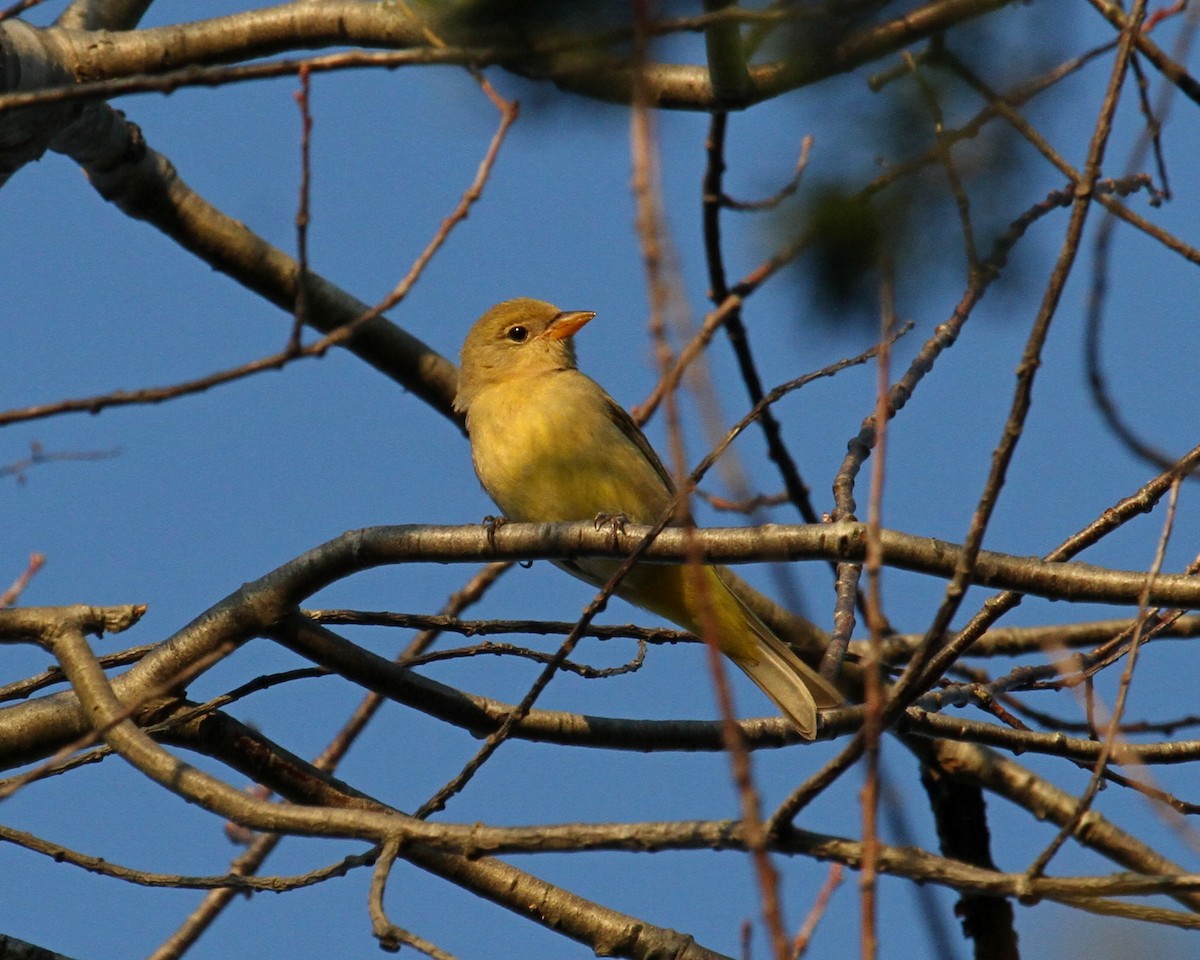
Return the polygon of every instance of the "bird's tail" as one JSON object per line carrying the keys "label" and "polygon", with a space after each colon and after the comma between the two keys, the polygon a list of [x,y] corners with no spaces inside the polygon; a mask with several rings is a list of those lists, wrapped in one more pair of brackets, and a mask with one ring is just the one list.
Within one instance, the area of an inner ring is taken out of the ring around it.
{"label": "bird's tail", "polygon": [[[809,666],[754,613],[726,579],[727,571],[720,567],[706,567],[708,603],[718,646],[776,705],[806,739],[815,739],[818,710],[840,706],[845,701],[835,687]],[[693,595],[690,582],[684,592],[689,598],[687,615],[665,611],[670,618],[699,634],[704,630],[703,617],[698,614],[705,602]],[[686,568],[674,568],[681,575],[686,575]]]}
{"label": "bird's tail", "polygon": [[[719,649],[743,670],[792,722],[805,739],[815,739],[817,710],[839,706],[845,701],[833,685],[805,663],[751,610],[725,578],[728,572],[719,567],[703,566],[699,578],[694,568],[660,564],[640,564],[629,573],[617,591],[618,595],[701,636],[711,626]],[[602,586],[618,565],[610,559],[556,561],[575,576]]]}
{"label": "bird's tail", "polygon": [[745,611],[747,627],[754,633],[757,643],[751,656],[734,656],[730,657],[792,722],[803,737],[812,740],[816,734],[816,710],[836,707],[845,702],[835,687],[802,660],[735,596],[731,593]]}

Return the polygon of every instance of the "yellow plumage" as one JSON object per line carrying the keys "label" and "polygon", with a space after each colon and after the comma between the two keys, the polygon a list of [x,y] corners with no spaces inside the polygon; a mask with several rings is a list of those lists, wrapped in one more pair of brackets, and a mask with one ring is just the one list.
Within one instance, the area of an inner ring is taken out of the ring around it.
{"label": "yellow plumage", "polygon": [[[475,324],[464,343],[456,407],[466,413],[474,464],[480,481],[507,518],[518,521],[550,522],[592,519],[601,514],[623,515],[635,523],[655,523],[670,505],[673,493],[670,477],[636,425],[600,386],[576,369],[571,337],[593,314],[565,313],[542,301],[519,299],[497,304]],[[720,649],[750,676],[808,738],[815,736],[817,708],[839,705],[841,695],[778,639],[727,585],[720,567],[691,568],[645,564],[635,567],[620,584],[617,595],[700,635],[709,619]],[[618,566],[616,560],[588,559],[560,565],[596,586],[604,584]]]}

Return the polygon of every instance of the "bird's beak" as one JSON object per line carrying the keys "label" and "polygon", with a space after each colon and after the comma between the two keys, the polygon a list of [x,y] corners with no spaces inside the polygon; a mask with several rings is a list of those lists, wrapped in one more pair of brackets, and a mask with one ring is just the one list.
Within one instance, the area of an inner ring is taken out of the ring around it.
{"label": "bird's beak", "polygon": [[596,315],[593,311],[565,311],[557,314],[542,334],[546,339],[559,340],[570,338]]}

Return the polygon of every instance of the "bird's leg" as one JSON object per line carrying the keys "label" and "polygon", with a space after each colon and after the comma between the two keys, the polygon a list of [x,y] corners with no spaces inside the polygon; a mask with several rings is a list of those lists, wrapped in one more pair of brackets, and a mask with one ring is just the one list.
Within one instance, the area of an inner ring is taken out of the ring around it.
{"label": "bird's leg", "polygon": [[505,516],[490,515],[486,515],[483,519],[482,523],[486,530],[489,547],[494,550],[495,548],[495,531],[510,521]]}
{"label": "bird's leg", "polygon": [[617,544],[617,536],[625,532],[626,525],[629,521],[628,515],[622,513],[612,514],[600,513],[594,519],[594,528],[598,530],[606,525],[609,529],[611,542],[614,548]]}

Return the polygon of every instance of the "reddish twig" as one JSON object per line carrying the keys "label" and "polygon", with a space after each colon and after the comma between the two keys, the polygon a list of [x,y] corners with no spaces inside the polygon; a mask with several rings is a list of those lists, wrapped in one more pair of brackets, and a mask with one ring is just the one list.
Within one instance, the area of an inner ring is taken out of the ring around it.
{"label": "reddish twig", "polygon": [[0,22],[7,20],[20,14],[27,10],[39,5],[45,0],[19,0],[8,7],[0,11]]}
{"label": "reddish twig", "polygon": [[300,164],[300,181],[298,205],[295,220],[297,235],[297,278],[293,325],[284,351],[295,355],[300,350],[302,329],[307,321],[309,308],[308,299],[309,270],[308,261],[308,229],[310,222],[311,154],[311,135],[313,122],[310,110],[310,70],[304,67],[299,72],[300,89],[293,94],[301,115]]}
{"label": "reddish twig", "polygon": [[833,863],[830,867],[825,881],[817,895],[804,922],[793,941],[790,960],[800,960],[807,951],[809,944],[818,924],[826,912],[833,893],[842,881],[844,870],[843,864]]}
{"label": "reddish twig", "polygon": [[877,380],[875,422],[875,457],[873,463],[867,525],[867,552],[864,565],[868,583],[865,609],[870,638],[868,660],[863,664],[865,713],[863,732],[866,773],[862,794],[863,860],[860,877],[862,938],[861,953],[864,960],[875,960],[878,950],[876,887],[878,863],[878,810],[880,795],[880,743],[884,713],[884,694],[881,670],[881,650],[887,624],[882,612],[882,548],[880,537],[885,470],[886,430],[889,417],[890,347],[896,324],[890,265],[884,264],[880,340],[877,358]]}
{"label": "reddish twig", "polygon": [[32,579],[40,570],[45,562],[45,555],[36,552],[30,554],[29,561],[25,569],[13,582],[7,589],[0,593],[0,607],[8,607],[14,605]]}

